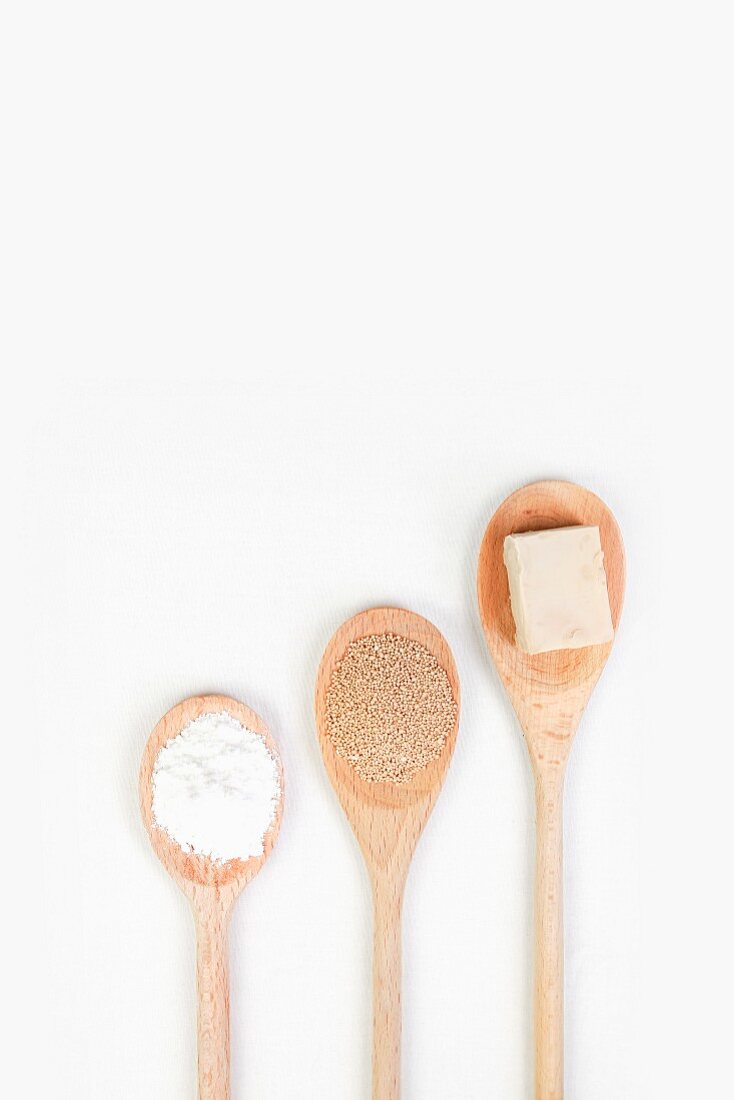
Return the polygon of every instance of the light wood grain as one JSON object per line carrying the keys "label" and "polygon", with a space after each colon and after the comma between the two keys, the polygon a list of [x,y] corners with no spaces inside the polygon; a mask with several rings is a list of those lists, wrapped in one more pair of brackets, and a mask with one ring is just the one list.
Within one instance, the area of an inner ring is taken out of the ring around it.
{"label": "light wood grain", "polygon": [[[283,807],[283,773],[277,748],[265,724],[257,714],[242,703],[223,695],[207,695],[188,698],[170,710],[155,727],[145,747],[140,770],[140,804],[142,816],[154,850],[163,864],[190,901],[194,916],[197,938],[198,1056],[199,1100],[230,1100],[229,990],[227,936],[230,917],[235,900],[268,858],[277,838]],[[281,796],[273,822],[265,836],[263,855],[246,860],[231,860],[225,863],[216,863],[207,858],[184,852],[166,832],[155,825],[152,809],[152,773],[156,758],[162,747],[192,721],[204,714],[226,711],[246,727],[261,735],[277,764],[280,781]]]}
{"label": "light wood grain", "polygon": [[478,572],[479,608],[488,645],[523,730],[534,772],[536,797],[535,950],[535,1100],[563,1100],[563,790],[566,765],[579,720],[610,653],[612,643],[573,650],[568,649],[533,655],[526,654],[515,645],[515,627],[510,605],[508,577],[503,559],[503,542],[507,534],[575,525],[599,526],[613,623],[616,632],[624,596],[625,562],[620,530],[611,512],[599,498],[582,487],[563,481],[542,481],[523,487],[505,500],[490,521],[482,542]]}
{"label": "light wood grain", "polygon": [[[363,852],[371,880],[374,903],[373,1002],[373,1100],[398,1100],[400,1093],[401,988],[401,910],[406,879],[414,849],[439,794],[454,748],[458,729],[459,679],[448,643],[430,622],[411,612],[393,607],[364,611],[344,623],[330,641],[319,668],[316,693],[316,715],[321,748],[327,772]],[[366,635],[393,633],[420,643],[434,655],[446,672],[457,707],[456,720],[439,757],[404,784],[366,782],[359,777],[350,764],[336,753],[326,727],[326,694],[335,664],[343,657],[349,644]]]}

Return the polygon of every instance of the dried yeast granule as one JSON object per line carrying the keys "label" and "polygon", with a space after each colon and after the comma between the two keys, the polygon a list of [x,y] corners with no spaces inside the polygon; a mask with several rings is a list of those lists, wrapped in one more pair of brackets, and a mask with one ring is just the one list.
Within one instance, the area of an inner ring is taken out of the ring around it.
{"label": "dried yeast granule", "polygon": [[401,636],[388,633],[365,636],[350,644],[341,660],[335,665],[326,694],[326,728],[338,755],[346,759],[364,781],[406,783],[419,771],[439,756],[456,720],[457,707],[446,671],[423,645]]}

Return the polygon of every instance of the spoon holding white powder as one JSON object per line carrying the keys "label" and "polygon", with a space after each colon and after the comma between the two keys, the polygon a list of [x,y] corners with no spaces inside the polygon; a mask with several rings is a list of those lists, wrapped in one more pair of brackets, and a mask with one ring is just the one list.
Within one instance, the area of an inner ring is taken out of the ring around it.
{"label": "spoon holding white powder", "polygon": [[236,859],[245,860],[263,855],[265,837],[275,817],[281,793],[278,765],[262,737],[242,724],[227,711],[202,714],[187,725],[161,749],[155,761],[152,776],[152,811],[155,824],[166,832],[182,849],[221,863]]}

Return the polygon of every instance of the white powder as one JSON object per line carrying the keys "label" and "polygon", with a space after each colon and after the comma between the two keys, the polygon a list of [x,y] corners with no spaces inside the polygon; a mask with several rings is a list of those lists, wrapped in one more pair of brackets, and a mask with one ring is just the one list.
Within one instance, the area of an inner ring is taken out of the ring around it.
{"label": "white powder", "polygon": [[153,770],[153,814],[156,825],[164,830],[187,852],[193,852],[219,862],[262,855],[264,837],[273,821],[280,796],[279,774],[276,762],[261,736],[243,725],[228,712],[201,714],[159,751]]}

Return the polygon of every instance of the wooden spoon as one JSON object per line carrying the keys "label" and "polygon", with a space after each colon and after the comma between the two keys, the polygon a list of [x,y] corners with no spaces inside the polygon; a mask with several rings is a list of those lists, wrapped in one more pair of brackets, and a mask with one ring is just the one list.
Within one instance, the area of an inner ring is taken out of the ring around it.
{"label": "wooden spoon", "polygon": [[478,572],[478,596],[481,617],[489,648],[521,725],[532,762],[536,788],[535,959],[535,1100],[563,1100],[563,989],[562,848],[563,832],[562,799],[566,763],[581,715],[611,651],[612,643],[529,655],[517,648],[503,550],[504,537],[512,533],[577,525],[599,526],[613,624],[616,632],[623,600],[625,575],[624,549],[618,525],[608,507],[590,491],[569,482],[547,481],[527,485],[507,498],[492,517],[482,541]]}
{"label": "wooden spoon", "polygon": [[[371,879],[374,902],[373,1005],[373,1100],[398,1100],[400,1093],[401,985],[401,911],[406,878],[415,846],[435,803],[452,756],[458,728],[459,681],[453,657],[445,639],[429,621],[409,611],[393,608],[366,610],[344,623],[331,639],[322,659],[317,678],[316,715],[322,752],[329,777],[361,847]],[[337,754],[326,727],[326,697],[333,670],[351,643],[367,635],[391,633],[416,641],[432,653],[447,674],[457,707],[456,720],[439,756],[406,783],[368,782],[361,778],[347,760]]]}
{"label": "wooden spoon", "polygon": [[[197,931],[198,1047],[199,1100],[230,1100],[229,990],[227,935],[232,908],[237,897],[264,864],[276,840],[282,815],[283,793],[282,767],[276,746],[265,724],[258,715],[244,704],[222,695],[207,695],[188,698],[170,710],[155,727],[146,745],[141,764],[139,786],[141,811],[154,851],[191,903]],[[217,863],[208,858],[186,852],[162,829],[155,824],[152,809],[152,772],[158,754],[165,744],[201,715],[226,711],[243,725],[262,737],[278,766],[281,796],[273,821],[264,838],[264,854],[244,861],[238,859]]]}

